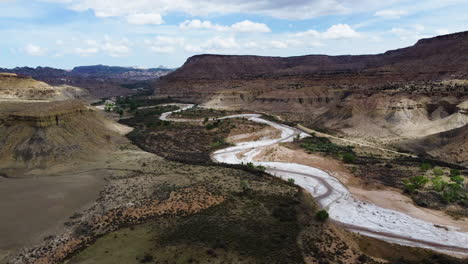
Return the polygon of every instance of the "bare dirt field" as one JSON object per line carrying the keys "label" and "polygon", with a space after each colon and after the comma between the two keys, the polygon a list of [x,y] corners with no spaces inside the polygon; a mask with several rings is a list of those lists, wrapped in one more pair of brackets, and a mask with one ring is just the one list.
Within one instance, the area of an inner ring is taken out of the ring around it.
{"label": "bare dirt field", "polygon": [[0,250],[6,252],[13,251],[22,247],[35,245],[42,239],[49,235],[53,235],[61,231],[70,216],[90,206],[97,198],[105,183],[101,173],[79,173],[56,177],[52,176],[16,179],[12,178],[0,179],[0,211],[3,215],[0,219]]}

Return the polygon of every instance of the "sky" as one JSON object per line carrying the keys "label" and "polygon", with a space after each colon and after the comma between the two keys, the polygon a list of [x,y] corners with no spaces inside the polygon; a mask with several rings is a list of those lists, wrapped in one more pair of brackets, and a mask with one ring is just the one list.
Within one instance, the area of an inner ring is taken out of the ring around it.
{"label": "sky", "polygon": [[295,56],[311,54],[341,55],[348,54],[375,54],[398,48],[414,45],[418,39],[468,30],[468,0],[388,0],[384,1],[368,0],[151,0],[0,0],[0,67],[43,66],[70,69],[75,66],[100,64],[149,68],[161,65],[171,68],[180,67],[188,57],[199,54],[225,54],[279,56]]}

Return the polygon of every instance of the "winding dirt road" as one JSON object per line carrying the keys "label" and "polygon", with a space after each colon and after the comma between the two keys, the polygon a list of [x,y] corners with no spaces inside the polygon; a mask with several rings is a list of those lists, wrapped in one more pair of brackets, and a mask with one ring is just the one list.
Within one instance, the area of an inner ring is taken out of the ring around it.
{"label": "winding dirt road", "polygon": [[[458,255],[468,255],[468,233],[462,232],[453,227],[441,228],[429,222],[418,219],[397,211],[382,208],[375,205],[360,201],[352,197],[346,186],[322,170],[308,166],[294,163],[274,162],[257,162],[253,159],[261,152],[261,148],[284,142],[290,142],[296,137],[305,137],[310,136],[298,129],[263,119],[259,114],[240,115],[226,116],[218,119],[235,118],[247,118],[252,121],[269,125],[281,131],[281,139],[264,139],[248,142],[243,142],[236,145],[213,153],[212,158],[215,162],[234,164],[241,164],[251,162],[256,165],[265,166],[270,174],[286,180],[293,179],[296,184],[311,193],[321,207],[328,210],[330,217],[334,223],[351,231],[378,238],[390,242],[410,246],[428,248],[446,253],[450,253]],[[186,120],[169,119],[171,113],[186,110],[194,105],[182,105],[181,109],[160,115],[162,120],[185,122]]]}

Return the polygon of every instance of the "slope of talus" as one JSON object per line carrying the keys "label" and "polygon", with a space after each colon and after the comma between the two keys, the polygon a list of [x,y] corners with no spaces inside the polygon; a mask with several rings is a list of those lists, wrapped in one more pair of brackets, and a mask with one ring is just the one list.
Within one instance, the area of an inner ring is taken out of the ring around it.
{"label": "slope of talus", "polygon": [[126,142],[116,129],[115,124],[101,116],[90,107],[77,100],[65,100],[67,101],[43,102],[6,102],[0,103],[0,160],[1,168],[15,172],[14,168],[47,168],[53,165],[74,160],[92,160],[101,154],[114,150],[122,143]]}
{"label": "slope of talus", "polygon": [[51,86],[43,82],[38,81],[26,76],[21,76],[11,73],[0,73],[0,101],[25,100],[41,100],[52,101],[56,100],[79,99],[87,100],[92,98],[91,97],[87,90],[80,88],[66,85],[56,86]]}

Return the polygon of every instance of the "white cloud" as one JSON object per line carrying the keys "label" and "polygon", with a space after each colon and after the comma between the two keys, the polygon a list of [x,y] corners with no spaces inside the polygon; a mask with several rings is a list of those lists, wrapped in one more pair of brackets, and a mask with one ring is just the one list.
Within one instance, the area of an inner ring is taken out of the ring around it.
{"label": "white cloud", "polygon": [[231,27],[234,31],[239,32],[260,32],[264,33],[271,32],[271,30],[266,24],[260,23],[256,23],[248,20],[244,20],[244,21],[233,24]]}
{"label": "white cloud", "polygon": [[240,46],[234,37],[222,38],[224,37],[215,37],[211,39],[204,45],[205,48],[212,49],[232,49],[239,48]]}
{"label": "white cloud", "polygon": [[223,26],[216,24],[214,24],[210,21],[203,21],[196,19],[192,20],[187,20],[179,24],[180,29],[204,29],[220,31],[228,31],[230,27]]}
{"label": "white cloud", "polygon": [[193,44],[188,44],[184,46],[184,50],[191,53],[201,53],[203,51],[201,47],[200,46],[192,45]]}
{"label": "white cloud", "polygon": [[37,45],[31,44],[27,44],[24,48],[24,52],[32,56],[37,56],[46,55],[44,54],[48,51],[47,50],[46,48],[43,48]]}
{"label": "white cloud", "polygon": [[109,55],[113,57],[120,57],[124,56],[129,55],[130,51],[130,48],[124,44],[120,43],[107,42],[103,44],[100,46],[101,50],[105,52]]}
{"label": "white cloud", "polygon": [[89,56],[93,54],[95,54],[99,52],[99,49],[95,47],[89,47],[85,48],[76,48],[73,52],[81,56]]}
{"label": "white cloud", "polygon": [[127,38],[123,38],[120,40],[113,40],[110,36],[105,35],[103,40],[88,39],[84,41],[84,45],[70,49],[70,47],[68,53],[72,53],[76,54],[80,56],[88,56],[96,54],[103,53],[109,56],[114,57],[119,57],[126,56],[130,55],[131,51],[130,46],[129,48],[130,42]]}
{"label": "white cloud", "polygon": [[269,42],[270,46],[271,47],[277,49],[281,49],[288,48],[288,46],[285,42],[276,40],[274,40]]}
{"label": "white cloud", "polygon": [[174,47],[168,46],[165,47],[161,46],[153,46],[152,45],[151,50],[157,53],[171,53],[175,51]]}
{"label": "white cloud", "polygon": [[388,19],[398,19],[408,14],[409,13],[405,10],[400,10],[388,9],[386,10],[382,10],[375,12],[374,16],[380,17]]}
{"label": "white cloud", "polygon": [[330,39],[351,38],[356,38],[360,36],[360,34],[353,30],[349,25],[345,24],[338,24],[330,27],[327,31],[322,34],[323,38]]}
{"label": "white cloud", "polygon": [[439,29],[436,29],[435,31],[437,35],[444,35],[452,33],[450,31],[450,30],[443,28]]}
{"label": "white cloud", "polygon": [[253,22],[248,20],[245,20],[241,22],[236,23],[230,26],[226,26],[215,24],[210,21],[203,21],[196,19],[192,20],[187,20],[179,24],[179,27],[186,30],[191,29],[198,29],[213,30],[223,32],[229,31],[247,33],[264,33],[271,32],[271,30],[266,24]]}
{"label": "white cloud", "polygon": [[352,38],[356,38],[360,37],[360,34],[350,27],[349,25],[345,24],[336,24],[338,25],[333,25],[324,32],[320,32],[312,29],[307,31],[296,33],[295,36],[300,37],[309,37],[325,39],[333,39]]}
{"label": "white cloud", "polygon": [[422,25],[417,24],[415,25],[414,25],[402,28],[400,27],[396,28],[392,28],[389,32],[391,34],[397,36],[402,40],[416,40],[424,38],[429,37],[428,35],[424,34],[426,28]]}
{"label": "white cloud", "polygon": [[194,43],[188,44],[184,46],[184,50],[191,53],[203,53],[201,52],[210,53],[225,53],[223,52],[231,53],[235,53],[241,46],[238,42],[233,36],[227,37],[215,36],[217,37],[212,38],[207,41],[198,44]]}
{"label": "white cloud", "polygon": [[184,43],[184,38],[175,37],[163,36],[158,36],[151,40],[145,40],[145,43],[150,46],[149,47],[151,51],[158,53],[171,53],[175,51],[177,47],[182,47]]}
{"label": "white cloud", "polygon": [[243,0],[228,1],[224,0],[129,0],[115,0],[111,1],[95,0],[55,0],[66,5],[71,9],[78,11],[84,11],[91,10],[99,17],[108,17],[127,16],[136,13],[152,13],[161,15],[165,15],[172,12],[182,12],[194,16],[217,15],[243,13],[262,15],[285,19],[309,19],[325,15],[340,14],[346,14],[354,11],[373,10],[386,5],[386,2],[365,0],[302,0],[298,1],[268,0],[259,1]]}
{"label": "white cloud", "polygon": [[154,13],[139,13],[135,14],[127,15],[126,19],[128,23],[141,25],[148,24],[159,25],[164,23],[164,21],[160,14]]}

